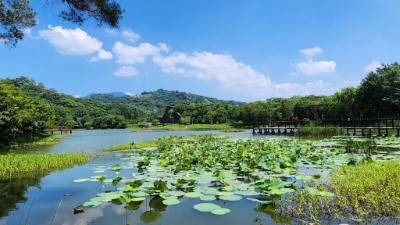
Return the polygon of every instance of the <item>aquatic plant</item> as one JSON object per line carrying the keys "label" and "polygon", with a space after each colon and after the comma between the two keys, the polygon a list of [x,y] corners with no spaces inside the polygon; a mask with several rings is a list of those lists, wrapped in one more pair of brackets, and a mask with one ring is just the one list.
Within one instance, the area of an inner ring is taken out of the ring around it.
{"label": "aquatic plant", "polygon": [[391,161],[358,163],[354,166],[344,165],[332,170],[329,180],[325,183],[315,183],[296,192],[292,195],[284,200],[280,206],[283,213],[291,216],[307,224],[310,223],[320,224],[329,221],[366,222],[373,222],[386,223],[393,222],[397,223],[400,210],[400,190],[398,187],[400,180],[400,163],[396,160]]}
{"label": "aquatic plant", "polygon": [[309,137],[326,138],[343,134],[342,129],[339,127],[324,127],[308,126],[304,126],[304,127],[297,128],[299,129],[295,132],[295,136],[298,137]]}
{"label": "aquatic plant", "polygon": [[[105,168],[119,173],[116,178],[103,180],[106,185],[114,185],[113,189],[106,188],[87,202],[82,204],[84,207],[95,207],[105,202],[125,202],[127,208],[133,202],[138,201],[131,207],[134,211],[139,207],[138,202],[150,199],[151,204],[157,203],[157,207],[180,204],[180,198],[192,198],[209,203],[217,204],[223,201],[225,209],[215,211],[215,215],[222,215],[229,212],[229,202],[236,201],[252,201],[258,204],[274,204],[278,206],[282,200],[289,201],[291,206],[301,206],[304,210],[308,204],[314,208],[305,212],[293,207],[292,212],[300,212],[290,214],[300,218],[304,214],[308,220],[311,213],[314,218],[320,218],[325,210],[338,208],[329,208],[328,202],[333,200],[333,191],[329,186],[319,185],[314,185],[316,179],[326,182],[328,178],[325,172],[340,165],[357,164],[381,159],[388,159],[393,156],[382,156],[361,154],[346,153],[345,146],[345,139],[329,139],[317,141],[286,139],[257,140],[253,139],[238,139],[234,140],[219,136],[207,134],[205,135],[181,137],[173,136],[162,138],[156,140],[157,147],[149,148],[137,148],[120,153],[122,162]],[[282,211],[275,214],[277,220],[287,221],[288,215]],[[302,170],[313,170],[315,174],[304,175]],[[124,173],[132,174],[132,179],[122,177]],[[96,168],[95,171],[105,171]],[[155,207],[150,206],[151,210]]]}
{"label": "aquatic plant", "polygon": [[88,155],[80,153],[74,153],[70,154],[12,154],[0,155],[0,165],[2,165],[0,168],[0,180],[32,176],[42,176],[52,171],[58,170],[62,170],[73,166],[73,165],[86,163],[89,159]]}

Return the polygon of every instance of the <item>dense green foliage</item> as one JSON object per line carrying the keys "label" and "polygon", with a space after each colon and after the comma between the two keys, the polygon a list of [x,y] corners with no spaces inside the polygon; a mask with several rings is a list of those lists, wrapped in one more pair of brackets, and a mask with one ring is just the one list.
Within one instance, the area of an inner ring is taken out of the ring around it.
{"label": "dense green foliage", "polygon": [[[86,20],[90,18],[94,19],[99,25],[106,24],[112,27],[118,27],[119,21],[121,20],[123,11],[120,7],[119,4],[112,0],[87,0],[83,1],[79,0],[58,0],[54,1],[46,1],[49,8],[54,6],[50,4],[64,4],[65,8],[58,15],[65,20],[75,23],[81,24]],[[0,0],[0,39],[2,39],[4,43],[12,47],[16,45],[18,41],[22,40],[24,36],[24,29],[30,28],[36,26],[36,12],[31,8],[29,0],[20,0],[16,1],[10,0]]]}
{"label": "dense green foliage", "polygon": [[11,141],[29,138],[43,131],[45,127],[54,123],[54,112],[50,105],[44,100],[34,95],[29,95],[24,91],[14,86],[11,80],[2,80],[0,83],[0,148],[9,145]]}

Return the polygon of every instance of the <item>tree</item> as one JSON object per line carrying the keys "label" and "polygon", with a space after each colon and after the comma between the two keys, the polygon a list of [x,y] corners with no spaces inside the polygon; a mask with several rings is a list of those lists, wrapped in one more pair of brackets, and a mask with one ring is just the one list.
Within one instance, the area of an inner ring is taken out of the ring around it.
{"label": "tree", "polygon": [[324,117],[330,119],[344,119],[350,117],[352,118],[356,116],[355,114],[357,108],[356,103],[357,93],[357,89],[353,87],[343,88],[341,91],[335,93],[331,96],[323,99],[321,107],[321,113],[324,114]]}
{"label": "tree", "polygon": [[[106,24],[113,28],[117,28],[122,17],[123,10],[119,7],[121,6],[113,0],[53,0],[51,1],[47,1],[47,4],[62,4],[66,7],[59,13],[60,17],[67,21],[81,25],[85,21],[90,18],[94,19],[98,25]],[[36,26],[36,12],[29,6],[29,0],[0,0],[0,38],[3,42],[11,47],[15,47],[18,41],[22,40],[24,36],[24,30],[28,28]]]}
{"label": "tree", "polygon": [[382,68],[378,68],[375,72],[370,72],[365,79],[363,79],[360,85],[357,90],[357,102],[360,102],[360,109],[365,117],[372,117],[393,116],[399,113],[400,107],[400,66],[397,62],[389,65],[382,65]]}

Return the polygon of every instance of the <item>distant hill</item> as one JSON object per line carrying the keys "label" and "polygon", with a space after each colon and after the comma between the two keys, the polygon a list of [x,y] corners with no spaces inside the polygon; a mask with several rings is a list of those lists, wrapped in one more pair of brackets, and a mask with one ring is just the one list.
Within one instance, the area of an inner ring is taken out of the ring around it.
{"label": "distant hill", "polygon": [[225,101],[210,97],[203,96],[189,93],[177,91],[170,91],[162,89],[157,89],[159,90],[147,92],[143,92],[139,95],[134,96],[115,94],[122,92],[118,92],[106,94],[91,94],[86,98],[96,102],[111,104],[117,104],[132,105],[139,109],[144,111],[151,115],[158,115],[162,114],[164,110],[167,105],[172,105],[180,103],[213,103],[226,102],[231,105],[236,105],[241,104],[241,102],[231,101]]}

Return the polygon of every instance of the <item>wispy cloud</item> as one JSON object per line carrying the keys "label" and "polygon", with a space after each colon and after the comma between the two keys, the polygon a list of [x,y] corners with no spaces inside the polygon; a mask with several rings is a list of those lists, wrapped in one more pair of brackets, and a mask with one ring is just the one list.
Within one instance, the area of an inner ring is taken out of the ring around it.
{"label": "wispy cloud", "polygon": [[130,29],[126,29],[128,30],[124,30],[122,33],[123,36],[131,42],[133,43],[139,40],[140,39],[140,35],[134,32]]}
{"label": "wispy cloud", "polygon": [[299,52],[303,53],[307,58],[313,58],[314,56],[315,55],[321,53],[323,50],[319,47],[317,46],[313,48],[308,48],[299,50]]}
{"label": "wispy cloud", "polygon": [[365,66],[363,71],[367,73],[372,72],[376,72],[377,67],[378,68],[381,68],[382,64],[381,66],[381,62],[375,60],[374,59],[371,63],[366,66]]}
{"label": "wispy cloud", "polygon": [[113,59],[113,56],[111,52],[103,50],[104,49],[100,49],[97,55],[97,56],[92,57],[90,60],[90,61],[95,62],[102,60],[109,60]]}
{"label": "wispy cloud", "polygon": [[114,72],[115,77],[116,76],[123,77],[130,77],[137,76],[139,73],[134,67],[130,66],[123,66],[119,68],[118,69],[118,70]]}

